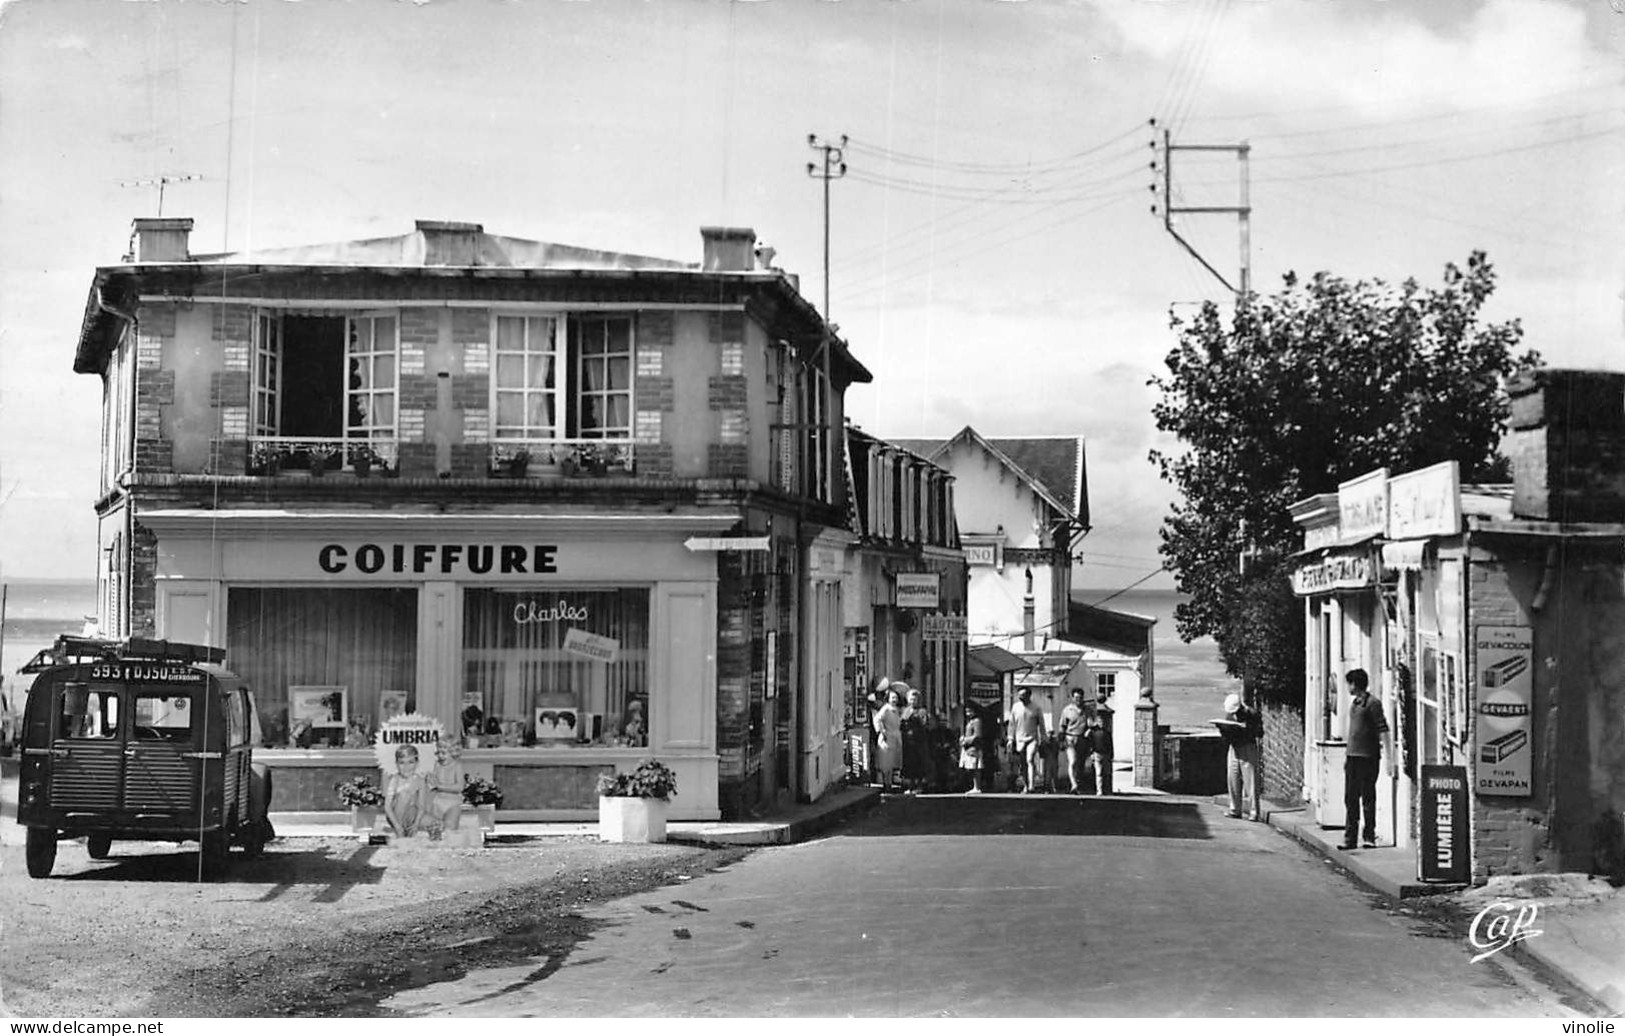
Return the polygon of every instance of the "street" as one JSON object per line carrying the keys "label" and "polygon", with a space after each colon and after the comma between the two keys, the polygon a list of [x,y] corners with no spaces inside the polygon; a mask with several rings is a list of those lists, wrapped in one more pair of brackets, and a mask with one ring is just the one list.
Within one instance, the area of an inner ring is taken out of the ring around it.
{"label": "street", "polygon": [[1396,910],[1269,826],[1229,820],[1207,802],[1180,799],[983,796],[891,798],[818,841],[760,851],[725,870],[683,884],[603,904],[585,914],[597,929],[564,957],[472,972],[461,980],[401,992],[379,1006],[408,1015],[1037,1016],[1382,1016],[1573,1017],[1561,1000],[1508,961],[1471,963],[1464,932],[1424,915]]}

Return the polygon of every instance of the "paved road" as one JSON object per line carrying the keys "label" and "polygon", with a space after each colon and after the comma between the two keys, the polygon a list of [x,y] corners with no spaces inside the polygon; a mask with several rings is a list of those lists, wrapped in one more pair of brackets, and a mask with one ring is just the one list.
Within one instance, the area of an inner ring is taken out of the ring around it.
{"label": "paved road", "polygon": [[1372,1016],[1575,1017],[1557,998],[1509,963],[1471,962],[1464,934],[1395,910],[1289,839],[1264,825],[1229,820],[1203,801],[1143,798],[1105,800],[986,796],[888,800],[817,842],[764,850],[724,872],[601,906],[588,915],[601,926],[565,958],[473,973],[460,981],[401,992],[381,1006],[407,1015],[1040,1016]]}

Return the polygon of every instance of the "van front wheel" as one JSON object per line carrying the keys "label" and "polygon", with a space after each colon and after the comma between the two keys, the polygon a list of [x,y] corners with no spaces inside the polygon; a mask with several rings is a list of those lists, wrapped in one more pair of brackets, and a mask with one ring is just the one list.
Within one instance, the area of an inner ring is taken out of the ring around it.
{"label": "van front wheel", "polygon": [[57,832],[50,828],[29,827],[27,830],[25,851],[27,871],[31,878],[44,878],[49,876],[54,865],[57,846]]}
{"label": "van front wheel", "polygon": [[102,860],[109,857],[113,838],[109,835],[99,834],[88,835],[86,843],[88,855],[95,860]]}

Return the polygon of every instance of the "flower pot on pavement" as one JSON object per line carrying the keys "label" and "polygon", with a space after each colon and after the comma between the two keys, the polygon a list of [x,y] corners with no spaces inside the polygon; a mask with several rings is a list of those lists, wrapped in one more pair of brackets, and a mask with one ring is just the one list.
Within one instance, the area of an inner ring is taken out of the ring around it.
{"label": "flower pot on pavement", "polygon": [[666,841],[666,825],[669,802],[663,799],[616,796],[600,796],[599,801],[599,839],[604,842],[625,842],[662,843]]}
{"label": "flower pot on pavement", "polygon": [[367,806],[351,806],[351,828],[361,842],[367,843],[384,821],[384,813],[381,807]]}

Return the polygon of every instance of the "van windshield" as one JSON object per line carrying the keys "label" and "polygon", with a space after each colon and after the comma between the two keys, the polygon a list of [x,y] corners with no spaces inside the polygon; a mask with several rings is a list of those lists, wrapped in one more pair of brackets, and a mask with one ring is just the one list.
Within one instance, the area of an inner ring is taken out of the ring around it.
{"label": "van windshield", "polygon": [[133,696],[133,734],[137,740],[155,740],[188,741],[191,737],[194,711],[190,697],[186,694],[171,695],[143,692]]}

